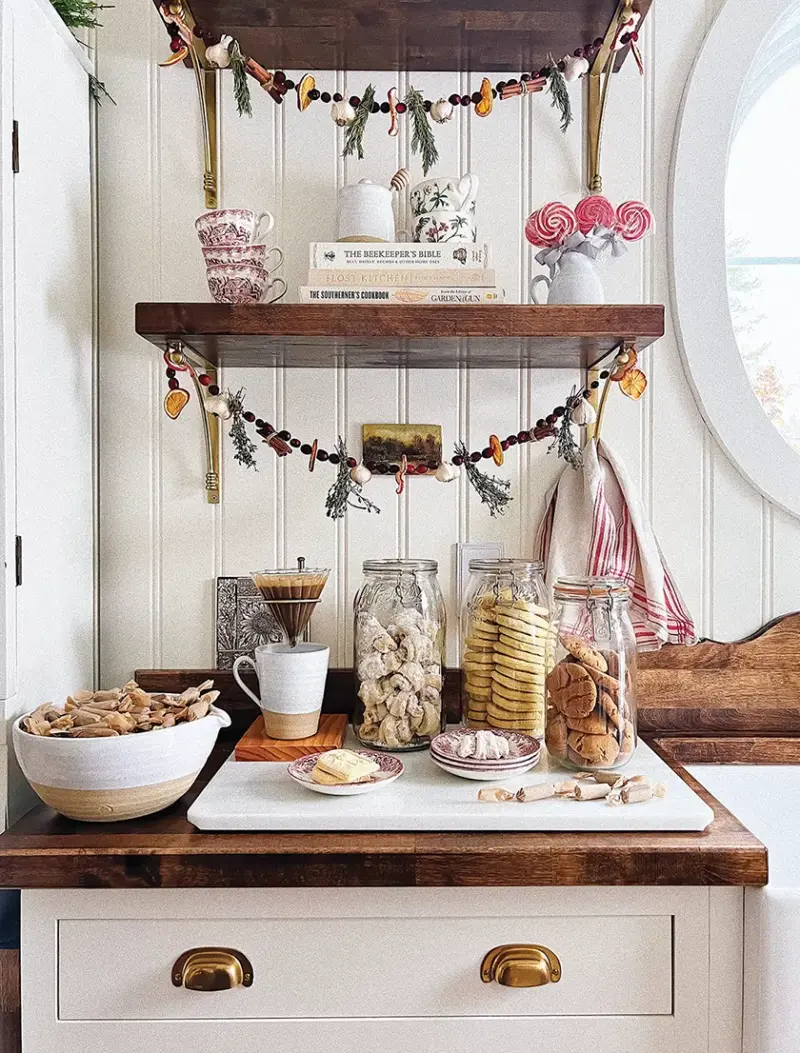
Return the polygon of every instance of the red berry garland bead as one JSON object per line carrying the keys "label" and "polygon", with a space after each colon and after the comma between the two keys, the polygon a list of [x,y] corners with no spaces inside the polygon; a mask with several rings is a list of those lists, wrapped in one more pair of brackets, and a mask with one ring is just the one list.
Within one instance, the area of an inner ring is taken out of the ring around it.
{"label": "red berry garland bead", "polygon": [[168,379],[172,379],[176,376],[176,372],[175,370],[171,368],[167,368],[165,372]]}
{"label": "red berry garland bead", "polygon": [[471,96],[471,102],[476,105],[481,102],[482,97],[480,91],[474,91]]}
{"label": "red berry garland bead", "polygon": [[329,454],[324,450],[318,449],[317,456],[317,460],[322,461],[327,461],[329,458]]}
{"label": "red berry garland bead", "polygon": [[463,107],[470,106],[472,103],[472,99],[470,95],[465,95],[461,97],[460,102]]}
{"label": "red berry garland bead", "polygon": [[518,444],[518,438],[516,434],[511,434],[513,435],[509,435],[505,441],[508,446],[512,446]]}
{"label": "red berry garland bead", "polygon": [[282,84],[286,82],[286,76],[285,72],[281,70],[276,70],[273,76],[273,79],[276,84]]}
{"label": "red berry garland bead", "polygon": [[278,434],[281,439],[288,442],[291,438],[291,433],[287,430],[281,430]]}
{"label": "red berry garland bead", "polygon": [[599,375],[600,379],[604,380],[608,378],[610,374],[608,370],[602,370]]}
{"label": "red berry garland bead", "polygon": [[361,101],[359,97],[355,96],[351,96],[349,100],[350,105],[356,108],[359,106]]}
{"label": "red berry garland bead", "polygon": [[176,378],[171,378],[168,382],[168,386],[170,390],[175,390],[179,388],[179,382]]}
{"label": "red berry garland bead", "polygon": [[309,443],[304,443],[300,448],[302,454],[306,455],[310,455],[312,451],[312,447]]}
{"label": "red berry garland bead", "polygon": [[388,114],[390,111],[390,106],[388,102],[384,102],[380,104],[380,111],[384,114]]}
{"label": "red berry garland bead", "polygon": [[370,462],[365,462],[365,467],[371,472],[376,472],[378,468],[378,462],[372,461],[368,461]]}
{"label": "red berry garland bead", "polygon": [[334,465],[338,465],[340,461],[339,455],[335,453],[330,453],[327,458],[330,463]]}
{"label": "red berry garland bead", "polygon": [[459,466],[463,465],[464,461],[463,457],[457,455],[452,458],[452,465]]}
{"label": "red berry garland bead", "polygon": [[371,112],[372,114],[376,114],[380,112],[381,106],[376,102],[372,103]]}
{"label": "red berry garland bead", "polygon": [[201,385],[208,387],[212,384],[211,378],[208,374],[204,373],[198,374],[198,379]]}
{"label": "red berry garland bead", "polygon": [[334,93],[332,97],[334,102],[338,102],[342,101],[343,97],[341,93],[337,92],[335,93]]}
{"label": "red berry garland bead", "polygon": [[170,50],[174,53],[179,52],[184,46],[183,40],[178,36],[176,36],[171,39],[170,44]]}
{"label": "red berry garland bead", "polygon": [[493,451],[490,447],[486,447],[481,451],[481,455],[483,459],[490,459],[493,455]]}
{"label": "red berry garland bead", "polygon": [[316,101],[320,99],[321,95],[320,91],[316,88],[309,91],[309,97],[311,101]]}
{"label": "red berry garland bead", "polygon": [[[417,474],[426,474],[428,471],[428,465],[423,463],[416,466],[415,470]],[[409,471],[411,471],[414,466],[409,466]]]}
{"label": "red berry garland bead", "polygon": [[208,390],[211,395],[215,396],[220,394],[220,389],[218,385],[214,384],[208,386]]}
{"label": "red berry garland bead", "polygon": [[557,419],[556,415],[551,413],[545,418],[547,423],[549,424],[553,424],[555,423]]}
{"label": "red berry garland bead", "polygon": [[243,416],[246,421],[251,423],[255,421],[255,415],[250,411],[244,411]]}
{"label": "red berry garland bead", "polygon": [[348,457],[346,463],[349,468],[353,468],[357,466],[357,462],[355,458],[351,457]]}
{"label": "red berry garland bead", "polygon": [[449,96],[448,101],[454,106],[460,104],[461,100],[460,95],[454,93]]}
{"label": "red berry garland bead", "polygon": [[400,466],[396,464],[390,464],[388,467],[388,472],[392,474],[397,474],[400,470]]}
{"label": "red berry garland bead", "polygon": [[377,473],[383,475],[388,474],[390,469],[388,465],[384,463],[378,463],[376,467]]}
{"label": "red berry garland bead", "polygon": [[432,107],[432,101],[430,100],[424,100],[423,106],[424,105],[425,112],[430,112],[430,111]]}
{"label": "red berry garland bead", "polygon": [[286,91],[293,90],[295,87],[295,83],[291,79],[287,79],[284,83],[284,88],[285,86]]}
{"label": "red berry garland bead", "polygon": [[408,464],[406,470],[406,474],[413,475],[417,473],[417,468],[412,464]]}
{"label": "red berry garland bead", "polygon": [[301,445],[300,440],[296,439],[297,438],[292,438],[289,443],[291,447],[295,448],[295,449],[300,447]]}
{"label": "red berry garland bead", "polygon": [[[509,448],[511,444],[508,439],[501,441],[501,449],[506,452]],[[516,439],[515,437],[515,441],[516,443]]]}
{"label": "red berry garland bead", "polygon": [[474,452],[469,455],[470,462],[474,463],[478,462],[481,458],[481,452]]}
{"label": "red berry garland bead", "polygon": [[397,113],[402,114],[406,112],[407,108],[406,103],[401,102],[396,105],[396,109]]}
{"label": "red berry garland bead", "polygon": [[545,425],[545,419],[541,418],[539,418],[536,422],[536,428],[543,428]]}

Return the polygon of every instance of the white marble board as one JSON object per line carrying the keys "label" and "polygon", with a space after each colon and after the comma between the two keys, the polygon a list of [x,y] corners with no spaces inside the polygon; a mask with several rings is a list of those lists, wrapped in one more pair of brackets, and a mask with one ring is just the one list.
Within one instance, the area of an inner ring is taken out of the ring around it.
{"label": "white marble board", "polygon": [[401,755],[407,770],[393,785],[361,796],[333,797],[316,794],[293,782],[286,773],[287,764],[275,762],[237,762],[231,758],[222,766],[188,811],[188,820],[201,830],[210,831],[482,831],[701,831],[714,819],[711,809],[643,742],[625,770],[630,774],[643,774],[668,784],[667,798],[614,808],[601,801],[577,802],[555,798],[523,805],[517,802],[494,804],[477,802],[478,788],[500,784],[515,792],[521,786],[554,780],[554,772],[569,777],[554,765],[551,772],[544,747],[539,765],[527,773],[492,783],[467,781],[439,770],[425,750]]}

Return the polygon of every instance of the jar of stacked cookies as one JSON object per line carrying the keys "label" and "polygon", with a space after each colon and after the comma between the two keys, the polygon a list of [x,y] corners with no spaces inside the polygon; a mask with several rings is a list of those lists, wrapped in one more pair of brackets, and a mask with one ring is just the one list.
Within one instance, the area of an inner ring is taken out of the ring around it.
{"label": "jar of stacked cookies", "polygon": [[470,577],[461,612],[463,678],[462,683],[462,717],[467,726],[478,728],[492,727],[516,730],[543,737],[545,721],[545,677],[553,662],[554,635],[541,563],[515,559],[471,560]]}
{"label": "jar of stacked cookies", "polygon": [[360,741],[371,749],[406,750],[426,748],[432,737],[444,730],[445,715],[442,703],[443,661],[446,625],[445,607],[437,579],[438,564],[432,560],[366,560],[363,565],[365,580],[354,600],[354,638],[357,702],[354,714],[354,730]]}
{"label": "jar of stacked cookies", "polygon": [[556,664],[547,676],[547,717],[546,740],[549,753],[569,767],[584,770],[608,769],[622,766],[630,760],[636,745],[636,642],[629,612],[630,593],[624,582],[611,578],[560,578],[555,587]]}

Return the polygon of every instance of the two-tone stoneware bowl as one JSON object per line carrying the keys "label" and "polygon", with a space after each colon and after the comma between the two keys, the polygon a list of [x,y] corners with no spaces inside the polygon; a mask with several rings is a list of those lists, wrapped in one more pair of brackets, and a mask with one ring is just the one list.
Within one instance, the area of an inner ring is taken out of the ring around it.
{"label": "two-tone stoneware bowl", "polygon": [[43,802],[68,818],[92,822],[111,822],[144,816],[161,810],[174,803],[191,787],[211,752],[221,728],[231,724],[228,714],[212,705],[207,715],[200,719],[153,731],[102,738],[71,738],[60,736],[35,736],[21,729],[21,720],[14,722],[12,734],[16,755],[24,775]]}

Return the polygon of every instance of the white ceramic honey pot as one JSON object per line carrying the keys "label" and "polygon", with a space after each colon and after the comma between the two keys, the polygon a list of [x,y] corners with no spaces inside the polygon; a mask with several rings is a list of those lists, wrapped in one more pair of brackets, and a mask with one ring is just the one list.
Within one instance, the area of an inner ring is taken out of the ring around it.
{"label": "white ceramic honey pot", "polygon": [[400,169],[392,178],[388,187],[364,179],[355,184],[343,187],[339,192],[337,206],[337,240],[341,242],[396,242],[394,203],[395,195],[409,185],[408,171]]}

